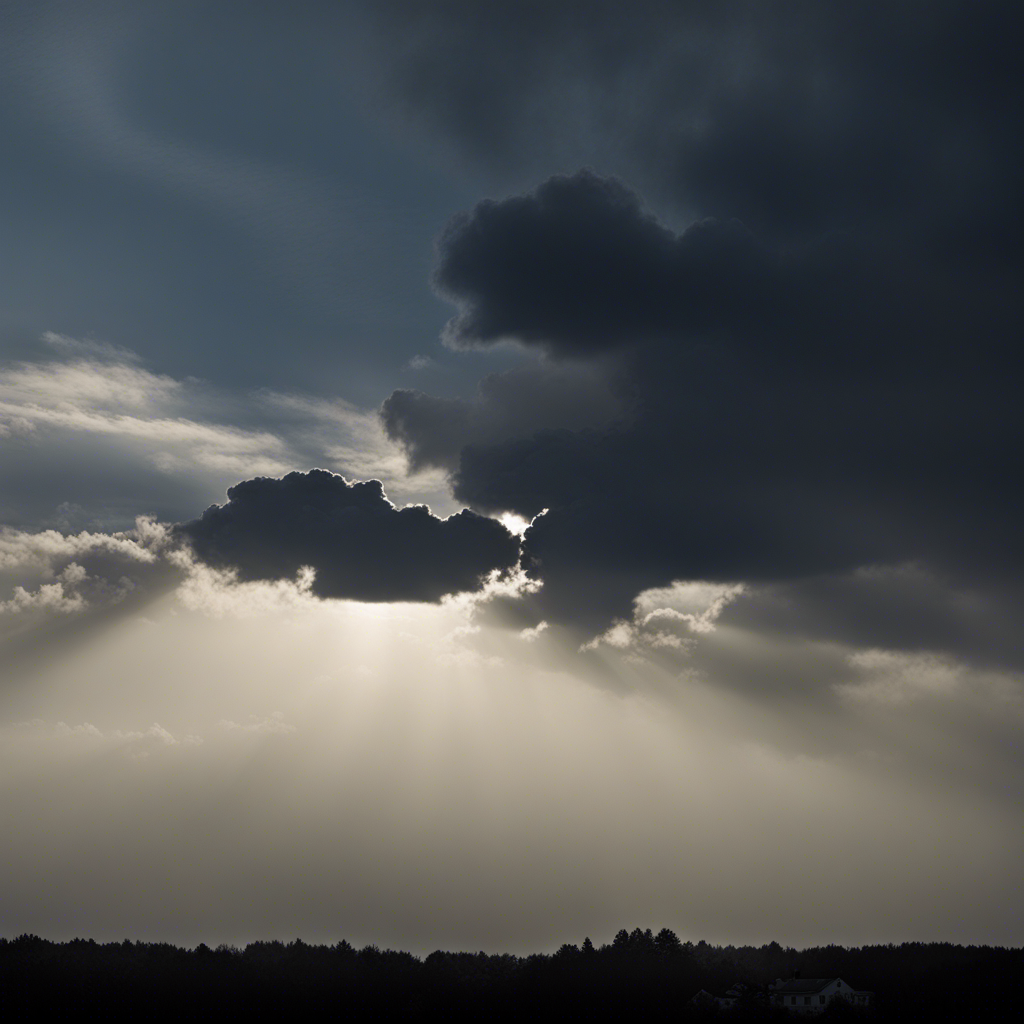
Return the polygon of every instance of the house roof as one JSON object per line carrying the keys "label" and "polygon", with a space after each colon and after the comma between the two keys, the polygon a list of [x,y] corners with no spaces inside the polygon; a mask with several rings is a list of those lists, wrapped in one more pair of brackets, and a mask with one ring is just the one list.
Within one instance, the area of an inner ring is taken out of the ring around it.
{"label": "house roof", "polygon": [[820,979],[790,979],[775,987],[773,991],[780,994],[813,994],[819,992],[837,979],[833,977]]}

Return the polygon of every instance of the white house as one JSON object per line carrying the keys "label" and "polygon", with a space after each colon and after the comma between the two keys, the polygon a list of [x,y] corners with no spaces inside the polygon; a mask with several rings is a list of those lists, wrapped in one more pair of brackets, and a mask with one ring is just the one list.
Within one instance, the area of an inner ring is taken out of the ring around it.
{"label": "white house", "polygon": [[854,989],[840,978],[808,979],[795,977],[788,980],[779,979],[768,987],[772,1004],[797,1013],[808,1014],[821,1013],[833,999],[843,999],[856,1006],[868,1006],[871,993]]}

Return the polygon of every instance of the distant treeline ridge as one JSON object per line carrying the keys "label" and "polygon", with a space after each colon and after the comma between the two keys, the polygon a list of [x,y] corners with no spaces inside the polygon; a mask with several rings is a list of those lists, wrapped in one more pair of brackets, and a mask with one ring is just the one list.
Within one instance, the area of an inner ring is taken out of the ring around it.
{"label": "distant treeline ridge", "polygon": [[[982,1011],[988,1020],[1011,1015],[1020,1002],[1024,949],[942,943],[905,943],[848,948],[834,945],[797,950],[774,942],[759,946],[719,946],[681,941],[671,930],[621,930],[609,945],[566,944],[553,954],[516,955],[437,951],[424,958],[371,945],[358,950],[344,940],[332,945],[311,945],[304,942],[256,941],[242,949],[230,946],[181,948],[165,943],[125,942],[100,944],[83,938],[61,943],[29,935],[0,940],[0,1008],[73,1007],[80,1012],[159,1005],[190,1015],[218,1007],[273,1012],[297,1008],[314,1011],[417,1014],[443,1010],[450,1015],[528,1013],[535,1018],[581,1014],[605,1020],[626,1013],[669,1011],[686,1019],[703,1019],[713,1012],[691,1003],[699,990],[717,993],[743,981],[752,996],[730,1019],[788,1019],[762,997],[767,985],[779,978],[842,978],[849,986],[874,992],[873,1019],[966,1019]],[[834,1005],[826,1015],[864,1017],[862,1012]]]}

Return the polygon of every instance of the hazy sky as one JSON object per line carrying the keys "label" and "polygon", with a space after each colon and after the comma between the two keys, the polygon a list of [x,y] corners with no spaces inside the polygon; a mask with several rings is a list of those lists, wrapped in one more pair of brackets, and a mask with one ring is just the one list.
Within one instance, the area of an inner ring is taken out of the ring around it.
{"label": "hazy sky", "polygon": [[1024,684],[1022,534],[1020,11],[1015,3],[301,2],[33,3],[0,1],[0,480],[0,933],[208,942],[277,938],[526,952],[643,925],[719,942],[858,943],[909,939],[1024,944]]}

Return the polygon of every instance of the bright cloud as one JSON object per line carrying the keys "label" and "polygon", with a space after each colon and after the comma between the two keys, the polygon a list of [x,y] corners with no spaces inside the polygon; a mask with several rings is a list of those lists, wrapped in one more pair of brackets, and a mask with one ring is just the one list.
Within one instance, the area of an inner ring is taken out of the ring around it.
{"label": "bright cloud", "polygon": [[[381,479],[398,502],[428,499],[443,515],[455,510],[442,471],[428,470],[409,477],[402,449],[386,437],[375,409],[360,409],[350,403],[263,389],[250,394],[230,392],[193,379],[179,380],[144,367],[134,353],[101,341],[81,340],[49,333],[43,339],[53,358],[45,361],[0,364],[0,435],[13,439],[0,454],[0,467],[10,484],[5,503],[32,501],[37,504],[13,514],[37,520],[58,507],[78,509],[79,518],[105,525],[121,525],[109,508],[110,492],[130,491],[135,501],[173,519],[189,519],[220,499],[228,486],[247,476],[280,476],[293,469],[319,466],[360,479]],[[47,467],[42,486],[19,486],[19,479],[39,480],[41,466]]]}
{"label": "bright cloud", "polygon": [[693,642],[692,634],[708,634],[715,630],[717,620],[727,606],[746,591],[744,584],[721,584],[698,581],[677,581],[669,587],[648,589],[640,593],[634,601],[634,614],[631,621],[619,620],[603,633],[584,644],[580,650],[594,650],[603,645],[618,649],[648,647],[686,650]]}
{"label": "bright cloud", "polygon": [[6,528],[0,529],[0,571],[22,569],[47,571],[55,562],[96,552],[108,552],[129,560],[150,563],[155,560],[157,551],[167,542],[167,529],[148,517],[137,517],[135,530],[109,534],[84,531],[77,534],[64,534],[53,529],[34,533]]}

